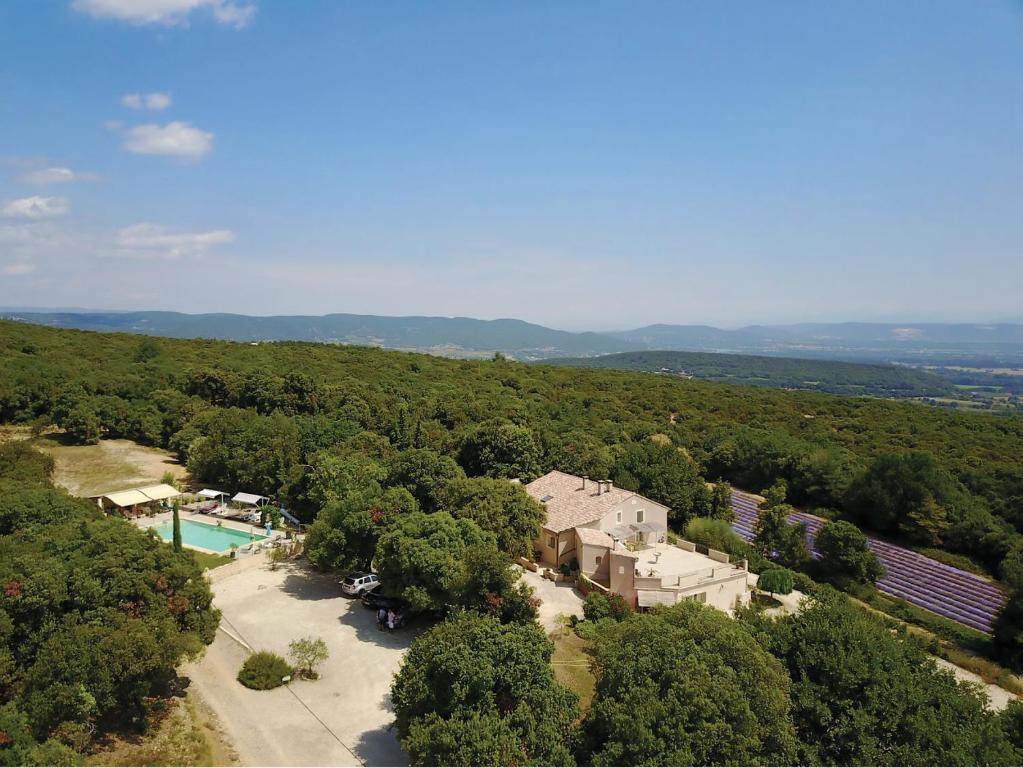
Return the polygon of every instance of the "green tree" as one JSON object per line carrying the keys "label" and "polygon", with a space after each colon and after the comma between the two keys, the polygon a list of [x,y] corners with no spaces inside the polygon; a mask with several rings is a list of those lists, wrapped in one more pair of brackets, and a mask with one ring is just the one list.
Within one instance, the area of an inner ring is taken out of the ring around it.
{"label": "green tree", "polygon": [[521,478],[525,483],[540,474],[541,451],[534,433],[528,428],[505,422],[491,422],[474,427],[460,442],[459,461],[468,475],[501,478]]}
{"label": "green tree", "polygon": [[795,510],[784,502],[773,505],[763,504],[759,507],[754,542],[764,557],[771,558],[789,567],[797,569],[803,568],[810,560],[809,550],[806,544],[806,525],[801,523],[788,523],[789,515]]}
{"label": "green tree", "polygon": [[801,744],[799,763],[822,765],[976,765],[1009,764],[1014,756],[995,715],[987,709],[984,695],[975,687],[958,683],[952,674],[938,669],[916,642],[904,636],[895,636],[877,619],[850,604],[845,596],[829,589],[821,592],[798,613],[778,620],[743,614],[744,621],[751,621],[772,654],[782,661],[792,678],[792,715]]}
{"label": "green tree", "polygon": [[398,485],[407,489],[415,498],[423,510],[430,512],[436,511],[441,508],[444,492],[448,485],[465,477],[464,472],[453,460],[428,449],[410,449],[399,454],[390,461],[388,466],[389,472],[386,482],[390,485]]}
{"label": "green tree", "polygon": [[944,510],[949,504],[956,506],[964,500],[964,491],[950,475],[940,467],[931,454],[917,451],[904,453],[887,453],[877,457],[850,490],[847,506],[863,525],[881,532],[900,532],[921,539],[942,540],[947,529]]}
{"label": "green tree", "polygon": [[307,679],[318,679],[317,669],[328,658],[329,654],[326,643],[322,638],[305,637],[291,641],[289,645],[289,655],[294,665],[296,672]]}
{"label": "green tree", "polygon": [[732,486],[728,483],[724,481],[719,481],[714,486],[712,490],[708,514],[707,516],[715,519],[731,522],[735,520],[736,514],[732,504]]}
{"label": "green tree", "polygon": [[182,545],[181,524],[178,503],[175,501],[173,505],[172,518],[172,545],[175,552],[182,552]]}
{"label": "green tree", "polygon": [[698,517],[690,520],[686,525],[684,531],[684,536],[686,540],[717,550],[738,555],[746,549],[747,545],[732,529],[726,520]]}
{"label": "green tree", "polygon": [[392,684],[391,694],[398,737],[415,765],[572,765],[573,724],[578,714],[576,696],[555,681],[550,665],[553,647],[537,623],[503,625],[493,618],[465,612],[435,626],[412,643]]}
{"label": "green tree", "polygon": [[815,540],[815,546],[820,556],[818,563],[819,570],[825,577],[839,585],[843,585],[850,582],[873,583],[883,575],[883,570],[875,555],[868,549],[866,536],[854,525],[846,521],[838,520],[826,522],[819,531]]}
{"label": "green tree", "polygon": [[746,628],[714,609],[686,601],[674,607],[633,615],[619,623],[604,624],[593,649],[598,676],[596,695],[582,723],[582,744],[578,756],[581,763],[596,765],[657,765],[790,764],[794,759],[796,742],[790,716],[789,679],[781,665],[760,647]]}
{"label": "green tree", "polygon": [[331,502],[321,510],[316,519],[308,528],[305,543],[306,554],[312,564],[322,570],[348,571],[369,569],[376,553],[377,543],[388,522],[417,510],[416,500],[403,488],[391,488],[385,491],[378,487],[376,491],[355,492]]}
{"label": "green tree", "polygon": [[787,569],[774,567],[776,568],[769,568],[760,573],[757,583],[757,588],[772,595],[778,594],[785,595],[789,594],[793,591],[794,585],[792,572]]}
{"label": "green tree", "polygon": [[640,492],[654,500],[669,507],[671,521],[680,529],[693,516],[701,515],[708,511],[711,501],[711,493],[690,456],[675,446],[648,440],[641,443],[631,443],[627,445],[618,460],[613,471],[613,478],[618,485]]}
{"label": "green tree", "polygon": [[1018,670],[1023,669],[1023,592],[1017,591],[1011,594],[999,613],[994,626],[993,638],[995,650],[1001,660],[1007,664]]}
{"label": "green tree", "polygon": [[376,565],[384,588],[407,601],[415,611],[439,611],[461,604],[468,577],[467,555],[471,552],[488,548],[497,550],[495,540],[470,520],[454,518],[444,511],[430,514],[416,512],[396,518],[380,538],[377,546]]}
{"label": "green tree", "polygon": [[76,441],[82,444],[95,444],[99,442],[101,435],[101,422],[95,411],[86,402],[82,402],[72,408],[63,421],[62,426]]}
{"label": "green tree", "polygon": [[467,478],[452,482],[442,492],[442,504],[453,516],[470,519],[483,529],[494,534],[500,549],[512,555],[526,556],[532,552],[534,543],[540,536],[541,527],[546,520],[546,511],[520,485],[501,480],[486,478]]}

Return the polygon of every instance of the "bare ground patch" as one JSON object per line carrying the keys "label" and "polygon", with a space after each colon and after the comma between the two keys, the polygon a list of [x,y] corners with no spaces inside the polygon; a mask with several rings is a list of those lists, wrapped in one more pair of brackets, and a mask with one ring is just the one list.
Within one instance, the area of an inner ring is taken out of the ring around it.
{"label": "bare ground patch", "polygon": [[82,446],[65,444],[59,439],[60,435],[51,435],[34,441],[39,448],[53,457],[55,462],[54,482],[75,495],[88,496],[135,486],[158,483],[168,471],[178,480],[187,479],[187,470],[168,452],[138,444],[126,439],[103,440],[97,445]]}

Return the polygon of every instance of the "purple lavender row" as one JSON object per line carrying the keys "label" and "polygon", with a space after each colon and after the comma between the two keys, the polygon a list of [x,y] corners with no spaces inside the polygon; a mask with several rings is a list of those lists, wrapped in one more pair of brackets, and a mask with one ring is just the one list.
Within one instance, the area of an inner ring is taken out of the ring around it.
{"label": "purple lavender row", "polygon": [[[875,585],[883,593],[905,600],[910,603],[983,632],[990,633],[995,618],[1005,599],[1003,593],[993,584],[973,574],[931,559],[907,549],[868,537],[868,547],[875,553],[887,573]],[[758,512],[758,501],[745,494],[736,491],[733,495],[733,508],[736,514],[732,529],[747,542],[753,540]],[[813,548],[814,538],[825,521],[819,517],[796,511],[789,518],[789,522],[806,524],[808,544],[814,557],[820,556]]]}

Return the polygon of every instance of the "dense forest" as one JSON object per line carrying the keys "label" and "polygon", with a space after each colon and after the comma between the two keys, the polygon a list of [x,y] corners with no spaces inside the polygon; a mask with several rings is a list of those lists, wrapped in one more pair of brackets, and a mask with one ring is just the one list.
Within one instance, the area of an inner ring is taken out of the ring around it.
{"label": "dense forest", "polygon": [[[551,645],[535,622],[537,601],[509,568],[509,555],[529,553],[544,512],[511,478],[530,479],[554,467],[632,487],[671,507],[674,530],[729,538],[727,486],[707,487],[708,478],[768,493],[756,563],[809,561],[801,534],[784,523],[790,502],[820,509],[831,519],[833,545],[815,576],[840,585],[877,578],[855,523],[890,537],[971,557],[1015,590],[993,639],[1002,662],[1019,667],[1023,658],[1023,471],[1023,419],[940,412],[894,401],[785,391],[632,373],[488,361],[461,361],[373,349],[310,344],[191,341],[51,329],[4,322],[0,327],[0,419],[43,430],[55,423],[80,442],[123,436],[176,451],[197,481],[271,495],[310,522],[306,542],[309,561],[320,569],[343,570],[374,564],[389,593],[406,599],[412,611],[443,619],[413,644],[392,689],[398,736],[416,764],[563,763],[1011,764],[1020,761],[1022,707],[989,714],[979,693],[936,669],[920,643],[801,576],[816,605],[782,621],[742,612],[738,622],[694,603],[642,616],[588,599],[579,631],[593,646],[597,694],[585,712],[550,672]],[[48,460],[22,444],[0,450],[0,642],[0,763],[72,762],[104,728],[143,727],[150,698],[168,690],[176,663],[210,641],[217,617],[192,558],[50,486]]]}
{"label": "dense forest", "polygon": [[71,497],[50,484],[53,461],[21,441],[0,445],[0,744],[0,765],[76,765],[100,736],[109,731],[142,732],[165,697],[173,691],[177,665],[212,642],[219,618],[208,586],[190,552],[179,552],[124,520],[104,516],[92,503]]}
{"label": "dense forest", "polygon": [[851,363],[833,361],[702,352],[643,351],[575,358],[557,358],[545,361],[552,365],[648,372],[690,377],[706,380],[775,388],[806,390],[836,394],[900,398],[921,397],[935,397],[955,394],[956,390],[950,383],[937,376],[904,366]]}
{"label": "dense forest", "polygon": [[[322,528],[346,518],[345,499],[331,498],[332,478],[358,471],[358,486],[397,512],[476,511],[509,552],[527,539],[530,525],[518,519],[495,522],[500,511],[520,503],[486,478],[532,478],[551,468],[612,479],[670,506],[677,531],[693,517],[711,514],[712,500],[702,481],[724,479],[743,489],[762,490],[782,480],[788,502],[846,518],[881,535],[968,556],[1013,587],[1023,581],[1023,463],[1023,419],[941,412],[895,401],[776,390],[622,372],[525,365],[504,360],[462,361],[374,349],[285,342],[252,344],[175,340],[44,328],[4,322],[0,326],[0,419],[43,426],[56,423],[81,442],[120,436],[174,449],[197,480],[274,496],[311,522],[323,510]],[[1002,636],[1007,649],[1018,645],[1015,624]],[[324,562],[340,556],[325,550]]]}

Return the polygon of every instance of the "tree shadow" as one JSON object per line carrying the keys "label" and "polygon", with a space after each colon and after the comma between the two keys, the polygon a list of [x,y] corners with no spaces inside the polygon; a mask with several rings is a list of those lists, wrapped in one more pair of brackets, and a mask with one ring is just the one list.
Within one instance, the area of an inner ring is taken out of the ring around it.
{"label": "tree shadow", "polygon": [[409,618],[401,628],[392,631],[381,627],[377,622],[377,611],[364,607],[357,599],[352,605],[350,610],[346,611],[338,617],[339,624],[352,627],[355,631],[357,639],[363,642],[369,642],[380,646],[405,650],[417,636],[430,627],[433,622],[422,616]]}
{"label": "tree shadow", "polygon": [[[409,766],[409,756],[402,749],[398,741],[396,730],[390,725],[364,732],[354,746],[354,751],[366,766]],[[390,713],[392,709],[389,693],[383,697],[383,708]]]}
{"label": "tree shadow", "polygon": [[280,588],[283,592],[292,597],[302,600],[317,600],[336,599],[342,595],[336,575],[316,572],[310,567],[300,562],[278,564],[278,568],[287,572]]}

